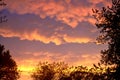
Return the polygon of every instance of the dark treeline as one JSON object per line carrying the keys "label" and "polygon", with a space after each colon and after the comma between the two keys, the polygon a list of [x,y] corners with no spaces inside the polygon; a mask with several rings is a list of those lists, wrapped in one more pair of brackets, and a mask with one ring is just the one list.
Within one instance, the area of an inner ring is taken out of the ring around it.
{"label": "dark treeline", "polygon": [[[96,79],[101,80],[114,80],[114,75],[110,74],[110,70],[111,71],[113,70],[103,67],[102,68],[100,64],[99,63],[97,67],[95,64],[93,68],[90,68],[82,66],[76,66],[78,67],[73,66],[71,67],[66,64],[63,62],[55,62],[51,63],[45,62],[40,62],[36,67],[35,69],[31,75],[32,79],[35,80],[98,80]],[[16,62],[12,59],[12,56],[11,56],[9,51],[5,49],[3,45],[0,45],[0,80],[18,80],[16,79],[20,78],[20,72],[18,71]]]}
{"label": "dark treeline", "polygon": [[0,80],[17,80],[19,77],[19,71],[17,69],[17,65],[15,61],[13,60],[11,55],[10,54],[9,50],[5,50],[4,46],[0,44]]}
{"label": "dark treeline", "polygon": [[99,65],[99,66],[94,65],[94,67],[92,68],[85,67],[83,66],[79,66],[75,67],[75,66],[70,67],[66,64],[63,62],[56,62],[58,63],[54,62],[52,63],[44,62],[42,63],[41,61],[36,67],[35,71],[33,72],[31,76],[33,79],[34,80],[116,80],[112,78],[115,76],[111,74],[113,73],[110,74],[110,69],[104,67],[104,68]]}
{"label": "dark treeline", "polygon": [[100,10],[95,9],[93,10],[94,14],[94,16],[96,19],[97,20],[96,25],[97,27],[100,31],[100,36],[97,38],[98,42],[105,44],[106,43],[108,44],[108,48],[104,50],[101,51],[101,59],[100,63],[105,65],[109,68],[107,69],[114,69],[111,71],[113,72],[109,71],[109,74],[113,73],[111,74],[114,75],[114,78],[110,80],[120,80],[120,0],[112,0],[112,5],[107,7],[104,7]]}
{"label": "dark treeline", "polygon": [[[35,68],[35,69],[31,75],[32,79],[35,80],[98,80],[96,79],[101,80],[114,80],[113,69],[108,68],[104,66],[103,68],[98,62],[98,66],[94,65],[94,67],[93,68],[89,68],[86,66],[71,66],[73,67],[68,66],[68,64],[63,63],[65,62],[55,62],[51,63],[45,62],[39,62],[39,63]],[[20,72],[18,71],[16,62],[12,59],[12,56],[11,56],[9,51],[5,49],[3,45],[0,45],[0,80],[18,80],[16,79],[20,78]]]}

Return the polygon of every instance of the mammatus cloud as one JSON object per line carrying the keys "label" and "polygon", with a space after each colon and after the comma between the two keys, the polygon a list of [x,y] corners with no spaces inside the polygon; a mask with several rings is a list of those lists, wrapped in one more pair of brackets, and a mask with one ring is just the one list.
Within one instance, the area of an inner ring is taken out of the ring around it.
{"label": "mammatus cloud", "polygon": [[82,37],[77,37],[69,36],[66,34],[61,35],[63,34],[54,34],[50,36],[46,36],[42,34],[40,34],[38,30],[34,30],[30,32],[29,31],[21,32],[16,32],[13,30],[9,29],[5,29],[1,28],[0,31],[0,35],[4,37],[17,37],[21,39],[19,40],[28,40],[33,41],[33,40],[42,42],[46,44],[51,43],[51,42],[56,44],[57,45],[63,44],[66,43],[84,43],[93,42],[93,39],[92,38]]}
{"label": "mammatus cloud", "polygon": [[[24,29],[21,24],[19,18],[20,17],[16,18],[16,15],[14,19],[19,21],[16,24],[12,22],[13,23],[9,23],[10,28],[8,29],[5,28],[7,27],[1,28],[0,29],[0,35],[2,35],[4,37],[17,37],[21,39],[22,40],[29,40],[34,41],[32,40],[39,41],[40,41],[46,44],[51,43],[51,42],[56,44],[57,45],[63,44],[66,43],[84,43],[93,42],[95,41],[91,38],[87,36],[84,36],[83,32],[79,34],[83,36],[76,36],[75,38],[75,34],[71,36],[67,35],[72,33],[68,32],[64,33],[62,33],[62,30],[56,31],[53,30],[56,29],[54,28],[60,25],[54,25],[57,22],[64,24],[66,24],[71,27],[75,29],[78,25],[79,23],[79,27],[85,27],[85,26],[89,27],[91,25],[88,25],[82,26],[81,23],[86,22],[88,22],[83,24],[85,24],[89,23],[93,25],[94,25],[95,21],[96,20],[91,17],[92,12],[92,8],[95,8],[97,4],[102,2],[103,3],[107,1],[99,0],[98,0],[98,2],[94,1],[93,3],[91,0],[70,0],[57,0],[59,1],[53,0],[38,0],[34,1],[30,0],[18,0],[20,1],[14,0],[5,0],[7,4],[7,8],[11,13],[8,14],[12,14],[16,13],[18,17],[19,16],[21,15],[25,16],[25,14],[30,14],[39,16],[41,20],[36,21],[37,25],[33,26],[33,24],[31,24],[37,20],[31,18],[29,22],[29,19],[26,19],[25,20],[28,20],[25,22],[27,23],[23,25],[26,26],[28,30],[24,30],[24,32],[19,30],[16,31],[15,29],[17,29],[19,24],[20,24],[19,29]],[[54,22],[53,25],[55,27],[49,28],[48,27],[47,21],[42,23],[41,21],[46,19],[48,17]],[[47,33],[51,35],[47,36],[46,35]],[[31,26],[33,30],[32,31],[28,31],[31,30]],[[23,21],[24,20],[22,17],[21,21]],[[43,28],[46,27],[43,31],[42,27]],[[86,34],[90,33],[88,32],[84,33]],[[63,26],[61,27],[67,27],[65,26],[61,25]],[[46,30],[46,33],[43,32]],[[41,27],[38,25],[42,25]],[[44,25],[41,24],[45,23],[44,24]],[[71,28],[70,30],[72,31]],[[26,18],[28,18],[27,16]],[[31,21],[33,20],[33,22]],[[14,28],[13,26],[14,24]],[[10,25],[11,24],[13,25]],[[79,33],[77,34],[78,35]]]}
{"label": "mammatus cloud", "polygon": [[33,41],[31,40],[40,41],[47,44],[51,42],[56,43],[54,44],[58,45],[62,43],[60,39],[59,41],[59,38],[54,36],[48,37],[41,34],[39,34],[37,30],[35,30],[31,32],[26,32],[28,31],[24,32],[15,32],[11,30],[7,29],[0,29],[0,35],[4,37],[17,37],[21,39],[19,40],[28,40]]}
{"label": "mammatus cloud", "polygon": [[[52,20],[53,18],[57,21],[59,21],[68,25],[73,28],[77,27],[78,23],[83,21],[87,21],[93,24],[94,22],[92,17],[87,17],[92,15],[92,8],[96,8],[96,5],[101,2],[105,4],[106,3],[108,2],[104,0],[93,0],[95,1],[89,0],[83,0],[85,1],[79,0],[72,1],[70,0],[57,0],[59,1],[53,0],[38,0],[34,1],[30,0],[6,0],[6,2],[8,5],[7,7],[9,11],[17,13],[21,15],[24,14],[34,14],[39,16],[40,18],[45,19],[47,17],[51,18]],[[73,3],[76,1],[76,4]]]}

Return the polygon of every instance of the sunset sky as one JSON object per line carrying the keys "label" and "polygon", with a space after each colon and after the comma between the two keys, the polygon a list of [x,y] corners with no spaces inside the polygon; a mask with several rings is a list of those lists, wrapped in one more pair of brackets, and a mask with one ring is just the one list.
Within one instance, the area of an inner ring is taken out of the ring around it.
{"label": "sunset sky", "polygon": [[[96,39],[99,34],[98,30],[95,26],[95,20],[92,15],[93,15],[92,9],[96,9],[94,8],[100,9],[104,6],[110,5],[110,0],[4,0],[7,5],[8,6],[2,7],[0,7],[0,10],[4,12],[2,13],[7,16],[8,21],[6,22],[0,23],[0,44],[4,45],[6,49],[9,49],[12,56],[15,60],[16,61],[19,68],[20,69],[24,71],[31,71],[34,67],[39,61],[43,61],[54,62],[54,61],[59,62],[63,61],[68,64],[76,66],[81,65],[88,66],[92,66],[93,63],[97,63],[99,61],[100,57],[100,50],[104,50],[106,46],[101,44],[96,44]],[[24,75],[28,75],[28,73],[24,73],[23,75],[22,73],[22,77],[20,80],[26,79],[30,80]]]}

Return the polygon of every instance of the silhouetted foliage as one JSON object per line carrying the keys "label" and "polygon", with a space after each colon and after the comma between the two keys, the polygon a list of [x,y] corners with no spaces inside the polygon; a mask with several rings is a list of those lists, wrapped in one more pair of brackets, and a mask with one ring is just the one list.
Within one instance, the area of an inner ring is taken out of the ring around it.
{"label": "silhouetted foliage", "polygon": [[72,78],[67,76],[63,76],[58,80],[72,80]]}
{"label": "silhouetted foliage", "polygon": [[42,64],[41,62],[37,65],[36,69],[31,76],[33,79],[34,80],[59,80],[64,74],[65,76],[65,72],[64,72],[67,68],[68,67],[67,64],[62,63],[64,62],[56,63],[55,62],[53,63],[43,62]]}
{"label": "silhouetted foliage", "polygon": [[72,71],[70,75],[72,79],[73,80],[108,80],[104,78],[106,77],[106,76],[103,70],[104,69],[96,68],[98,69],[94,68],[96,67],[88,69],[87,67],[79,66],[77,67]]}
{"label": "silhouetted foliage", "polygon": [[97,38],[98,42],[103,43],[107,43],[108,45],[108,49],[104,50],[101,51],[101,55],[102,59],[101,58],[101,63],[107,65],[107,66],[111,66],[115,69],[111,71],[109,71],[110,76],[111,75],[113,75],[114,79],[109,79],[112,80],[119,80],[120,78],[120,0],[112,0],[112,4],[110,8],[109,6],[107,7],[103,7],[102,10],[98,10],[96,9],[92,11],[95,13],[94,15],[97,21],[96,25],[99,30],[100,28],[100,33],[101,33],[99,37]]}
{"label": "silhouetted foliage", "polygon": [[19,74],[17,70],[17,66],[16,63],[12,58],[9,51],[7,50],[6,52],[4,46],[0,44],[0,80],[17,80],[19,78]]}
{"label": "silhouetted foliage", "polygon": [[43,62],[45,63],[39,63],[39,64],[35,70],[32,74],[31,76],[33,79],[34,80],[109,80],[107,77],[107,75],[104,70],[99,68],[100,67],[94,68],[96,67],[92,68],[88,69],[89,68],[81,66],[75,67],[70,67],[67,65],[61,62],[59,63],[57,63],[53,62],[55,63],[50,63],[50,64],[47,62]]}

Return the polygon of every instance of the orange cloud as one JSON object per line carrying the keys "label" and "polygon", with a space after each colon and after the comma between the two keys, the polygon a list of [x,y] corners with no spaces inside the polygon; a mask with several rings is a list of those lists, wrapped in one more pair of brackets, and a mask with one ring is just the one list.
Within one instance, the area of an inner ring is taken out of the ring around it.
{"label": "orange cloud", "polygon": [[21,33],[23,32],[15,32],[11,30],[7,29],[0,29],[0,35],[4,37],[18,37],[22,40],[26,40],[24,39],[32,41],[33,40],[40,41],[47,44],[51,42],[56,43],[54,44],[58,45],[62,44],[62,42],[57,36],[53,36],[49,37],[43,35],[37,32],[39,31],[35,30],[31,31],[33,32],[26,32],[28,31]]}
{"label": "orange cloud", "polygon": [[[91,0],[87,2],[89,5],[90,6],[82,5],[82,4],[81,2],[79,6],[74,5],[76,4],[73,5],[71,2],[71,0],[61,0],[57,1],[51,0],[48,1],[40,0],[33,1],[23,0],[18,1],[14,0],[10,0],[12,1],[7,0],[6,3],[8,4],[8,8],[11,12],[15,12],[21,14],[26,14],[28,13],[38,15],[41,17],[39,18],[45,18],[47,17],[54,18],[58,21],[60,21],[68,25],[73,28],[75,28],[79,23],[80,22],[85,21],[89,21],[87,22],[93,23],[93,20],[88,18],[87,20],[86,17],[92,14],[92,10],[90,9],[95,8],[95,5],[100,2],[105,2],[102,0],[97,0],[97,3],[96,0],[92,1]],[[93,3],[91,6],[90,3]]]}
{"label": "orange cloud", "polygon": [[[70,53],[65,56],[67,57],[64,57],[64,61],[70,62],[68,63],[71,65],[80,66],[81,65],[89,67],[92,67],[94,65],[92,64],[97,64],[100,60],[100,55],[98,54],[94,54],[94,57],[91,52],[91,55],[90,53],[88,54],[81,54],[79,55],[77,54]],[[74,57],[73,58],[73,56],[74,56]]]}
{"label": "orange cloud", "polygon": [[102,2],[106,1],[104,0],[89,0],[89,2],[96,4]]}
{"label": "orange cloud", "polygon": [[89,38],[85,37],[73,37],[66,35],[64,35],[64,40],[69,43],[87,43],[93,41]]}
{"label": "orange cloud", "polygon": [[51,42],[56,43],[54,44],[59,45],[65,43],[85,43],[92,42],[92,39],[91,38],[83,37],[76,37],[72,36],[74,37],[70,36],[69,36],[65,34],[61,35],[61,34],[56,33],[50,36],[46,36],[43,34],[41,34],[37,31],[39,30],[34,30],[31,32],[27,31],[23,32],[16,32],[12,30],[8,29],[2,29],[1,27],[0,31],[0,35],[4,37],[17,37],[21,39],[19,40],[27,40],[34,41],[32,40],[39,41],[40,41],[46,44],[50,43]]}
{"label": "orange cloud", "polygon": [[89,0],[90,3],[97,4],[102,2],[103,4],[108,6],[109,5],[110,5],[111,0]]}

